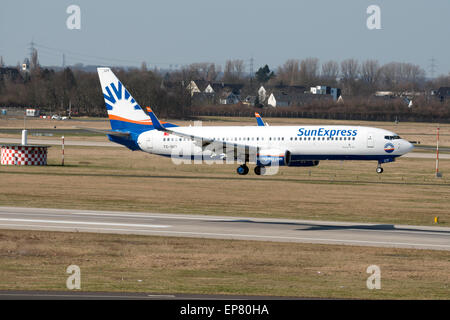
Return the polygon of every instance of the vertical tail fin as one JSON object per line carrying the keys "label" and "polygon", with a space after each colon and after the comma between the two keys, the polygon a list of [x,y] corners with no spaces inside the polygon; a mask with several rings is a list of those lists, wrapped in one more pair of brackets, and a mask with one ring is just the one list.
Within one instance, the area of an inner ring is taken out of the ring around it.
{"label": "vertical tail fin", "polygon": [[111,68],[99,68],[97,69],[100,81],[105,102],[108,115],[113,130],[136,132],[134,133],[150,130],[149,126],[152,126],[152,122],[150,118],[139,105],[110,69]]}

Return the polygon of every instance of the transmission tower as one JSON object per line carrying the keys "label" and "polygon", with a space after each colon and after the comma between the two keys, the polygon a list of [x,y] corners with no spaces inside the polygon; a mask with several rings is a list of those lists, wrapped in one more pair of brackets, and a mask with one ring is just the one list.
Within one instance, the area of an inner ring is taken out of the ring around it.
{"label": "transmission tower", "polygon": [[437,65],[436,64],[436,59],[433,57],[430,59],[429,70],[432,80],[434,78]]}

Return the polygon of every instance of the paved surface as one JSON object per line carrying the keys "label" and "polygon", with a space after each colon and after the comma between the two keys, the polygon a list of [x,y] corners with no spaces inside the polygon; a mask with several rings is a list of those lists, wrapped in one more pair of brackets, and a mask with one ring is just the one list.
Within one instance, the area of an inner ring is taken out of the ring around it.
{"label": "paved surface", "polygon": [[[123,147],[122,145],[108,141],[105,136],[105,141],[90,141],[76,140],[72,140],[66,137],[65,140],[65,146],[77,146],[100,147]],[[35,145],[61,145],[62,143],[61,139],[36,139],[28,138],[27,140],[28,144]],[[7,144],[20,144],[22,139],[13,138],[0,138],[0,143]]]}
{"label": "paved surface", "polygon": [[450,250],[450,228],[397,225],[372,224],[275,219],[189,215],[175,214],[75,210],[0,207],[0,229],[42,230],[53,231],[108,233],[204,238],[288,242],[367,246],[445,250]]}
{"label": "paved surface", "polygon": [[94,292],[72,291],[69,290],[65,291],[0,291],[0,300],[88,300],[92,299],[99,300],[310,300],[310,298],[285,297],[271,296],[250,296],[228,295],[211,295],[189,294],[171,294],[149,293],[130,293],[108,292]]}

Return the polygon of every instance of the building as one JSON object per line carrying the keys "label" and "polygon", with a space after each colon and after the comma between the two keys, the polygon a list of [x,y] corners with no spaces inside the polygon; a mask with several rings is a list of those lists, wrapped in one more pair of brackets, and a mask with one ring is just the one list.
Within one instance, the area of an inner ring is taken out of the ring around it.
{"label": "building", "polygon": [[437,90],[432,92],[433,96],[434,95],[442,102],[447,99],[450,99],[450,87],[441,87]]}
{"label": "building", "polygon": [[240,102],[240,100],[239,96],[232,92],[228,91],[223,91],[220,96],[219,101],[220,104],[229,105],[236,104]]}
{"label": "building", "polygon": [[312,87],[310,88],[310,92],[311,94],[324,95],[330,95],[332,96],[334,101],[337,101],[341,95],[341,89],[339,88],[333,88],[328,86],[324,86],[318,85],[319,86]]}
{"label": "building", "polygon": [[39,117],[40,113],[40,111],[36,109],[26,109],[26,116],[29,117]]}
{"label": "building", "polygon": [[13,81],[17,80],[21,80],[22,78],[19,71],[15,68],[6,67],[4,68],[0,68],[0,80],[9,80]]}

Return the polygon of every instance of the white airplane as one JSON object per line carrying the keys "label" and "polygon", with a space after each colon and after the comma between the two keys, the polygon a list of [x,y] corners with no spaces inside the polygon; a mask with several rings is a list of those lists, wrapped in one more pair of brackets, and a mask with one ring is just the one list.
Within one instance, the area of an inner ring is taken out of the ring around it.
{"label": "white airplane", "polygon": [[258,175],[266,174],[266,167],[277,166],[300,167],[317,166],[321,160],[358,160],[377,161],[377,173],[383,173],[381,164],[391,162],[412,150],[413,145],[396,134],[387,130],[372,127],[331,125],[267,126],[257,114],[258,126],[220,126],[200,127],[196,126],[182,127],[169,123],[161,122],[149,107],[147,107],[148,115],[140,106],[109,68],[97,68],[112,130],[105,131],[111,141],[121,144],[132,150],[138,150],[163,156],[187,159],[219,160],[236,162],[240,164],[236,171],[241,176],[249,173],[248,163],[255,163],[254,173]]}

